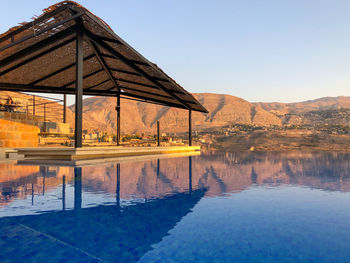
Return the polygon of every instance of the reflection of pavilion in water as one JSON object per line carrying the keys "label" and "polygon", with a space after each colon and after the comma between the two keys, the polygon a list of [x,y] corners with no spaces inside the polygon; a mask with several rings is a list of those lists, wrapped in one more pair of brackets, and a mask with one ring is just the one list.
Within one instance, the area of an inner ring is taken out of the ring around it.
{"label": "reflection of pavilion in water", "polygon": [[[269,185],[276,186],[283,184],[301,185],[314,188],[337,191],[350,191],[350,181],[349,172],[350,166],[348,154],[323,153],[314,154],[308,153],[271,154],[253,153],[218,153],[214,155],[204,155],[193,157],[174,158],[126,163],[119,165],[121,171],[118,183],[118,164],[114,163],[102,165],[83,167],[82,188],[84,192],[102,192],[116,195],[117,186],[119,183],[119,198],[124,199],[147,199],[160,197],[172,193],[182,192],[191,187],[195,189],[208,188],[207,195],[219,195],[226,193],[241,191],[248,188],[252,185]],[[74,176],[73,168],[55,167],[15,166],[11,167],[4,167],[0,173],[1,203],[6,204],[15,198],[20,199],[32,195],[39,195],[67,184],[74,185]],[[16,171],[11,175],[6,174],[6,171]],[[189,181],[189,173],[194,170]]]}
{"label": "reflection of pavilion in water", "polygon": [[65,167],[54,167],[26,166],[19,166],[12,164],[0,164],[0,188],[1,192],[0,199],[0,207],[6,205],[13,199],[23,199],[30,195],[34,202],[34,195],[45,195],[45,192],[55,188],[62,183],[62,178],[67,176],[72,178],[73,177],[68,175],[70,174],[69,168]]}
{"label": "reflection of pavilion in water", "polygon": [[[286,183],[334,191],[350,191],[349,162],[349,154],[296,154],[280,155],[253,153],[220,154],[195,157],[168,159],[118,164],[116,163],[78,168],[15,166],[11,174],[0,173],[1,194],[10,198],[19,198],[32,195],[32,203],[36,194],[44,194],[52,189],[61,187],[62,199],[61,211],[51,211],[40,214],[0,218],[0,239],[7,240],[2,246],[2,255],[16,262],[24,258],[29,261],[58,262],[68,258],[72,261],[91,262],[107,261],[136,262],[148,251],[152,249],[152,244],[158,243],[182,218],[188,214],[204,195],[218,195],[229,192],[241,191],[253,185],[271,185],[276,186]],[[108,193],[114,196],[116,203],[84,208],[82,204],[86,192],[96,193],[101,192]],[[68,184],[74,187],[74,209],[66,209],[66,188]],[[123,205],[123,200],[143,198],[143,202],[137,202],[132,205]],[[17,248],[17,254],[13,254],[13,246]]]}
{"label": "reflection of pavilion in water", "polygon": [[[192,169],[188,170],[187,190],[176,192],[127,206],[121,206],[120,200],[121,182],[121,169],[120,164],[113,164],[107,174],[113,170],[116,181],[114,188],[116,200],[115,205],[100,205],[86,208],[82,207],[84,176],[89,177],[90,169],[83,169],[79,167],[72,169],[73,175],[60,175],[61,170],[42,167],[34,174],[27,176],[30,180],[24,180],[24,182],[38,182],[38,178],[42,179],[42,195],[47,191],[46,182],[50,181],[49,188],[53,181],[49,179],[62,179],[62,210],[46,212],[41,214],[6,217],[0,218],[0,240],[6,240],[2,246],[1,257],[8,259],[12,262],[20,262],[24,260],[31,262],[61,262],[67,260],[74,262],[96,262],[105,261],[136,262],[147,252],[152,249],[152,245],[161,241],[164,236],[187,214],[205,194],[206,188],[193,190],[191,183]],[[66,211],[65,198],[65,192],[67,181],[71,181],[74,186],[74,208]],[[161,177],[160,163],[157,159],[156,176]],[[91,190],[94,186],[87,181],[87,190]],[[189,169],[193,159],[189,158]],[[16,253],[13,253],[13,248],[16,248]]]}
{"label": "reflection of pavilion in water", "polygon": [[[192,191],[192,157],[189,157],[189,165],[185,168],[186,172],[182,169],[181,177],[177,176],[176,183],[161,170],[161,162],[159,159],[152,162],[143,162],[128,164],[124,164],[124,173],[120,174],[121,165],[116,163],[106,165],[77,168],[67,167],[29,166],[8,165],[2,174],[0,174],[1,205],[5,205],[13,200],[26,198],[31,196],[33,206],[36,196],[44,196],[46,192],[62,187],[62,203],[65,204],[65,192],[67,185],[74,186],[77,184],[76,177],[77,171],[82,171],[84,175],[80,181],[82,192],[102,193],[106,193],[119,199],[151,199],[174,193],[183,192],[188,190]],[[6,170],[11,173],[6,175]]]}
{"label": "reflection of pavilion in water", "polygon": [[[75,168],[74,174],[74,210],[66,210],[63,202],[63,211],[53,211],[35,215],[31,215],[0,218],[0,238],[6,240],[2,246],[2,257],[9,259],[13,262],[19,262],[25,258],[28,262],[62,262],[69,259],[70,262],[98,262],[102,261],[113,262],[136,262],[148,251],[152,249],[152,245],[161,241],[164,236],[192,209],[205,193],[206,189],[190,190],[188,192],[178,193],[121,208],[119,201],[119,189],[117,184],[117,200],[116,205],[98,206],[87,208],[82,208],[82,175],[81,168]],[[118,165],[117,170],[117,177],[120,177]],[[16,248],[15,255],[12,248]]]}

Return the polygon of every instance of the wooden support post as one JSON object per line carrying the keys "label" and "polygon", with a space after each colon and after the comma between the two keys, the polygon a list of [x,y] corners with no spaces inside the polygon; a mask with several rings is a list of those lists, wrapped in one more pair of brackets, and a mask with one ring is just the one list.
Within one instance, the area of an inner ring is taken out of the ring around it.
{"label": "wooden support post", "polygon": [[79,148],[82,147],[82,121],[83,87],[83,32],[78,27],[76,37],[76,83],[75,106],[75,148]]}
{"label": "wooden support post", "polygon": [[190,108],[189,113],[189,146],[192,146],[192,112]]}
{"label": "wooden support post", "polygon": [[46,122],[46,103],[44,103],[44,122]]}
{"label": "wooden support post", "polygon": [[158,120],[157,122],[157,145],[159,148],[160,144],[160,124]]}
{"label": "wooden support post", "polygon": [[67,96],[68,95],[64,94],[63,99],[63,123],[67,123]]}
{"label": "wooden support post", "polygon": [[35,97],[33,94],[33,116],[35,116]]}
{"label": "wooden support post", "polygon": [[120,144],[120,94],[118,94],[117,99],[117,104],[116,108],[117,114],[117,146],[121,145]]}

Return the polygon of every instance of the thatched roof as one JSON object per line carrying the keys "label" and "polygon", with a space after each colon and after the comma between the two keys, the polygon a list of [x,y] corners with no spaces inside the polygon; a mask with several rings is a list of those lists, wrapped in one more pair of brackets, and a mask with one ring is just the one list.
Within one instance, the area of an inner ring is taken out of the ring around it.
{"label": "thatched roof", "polygon": [[125,97],[175,107],[189,109],[202,112],[207,112],[205,108],[190,94],[154,64],[149,61],[136,51],[118,36],[113,31],[105,22],[77,3],[70,1],[64,1],[45,9],[43,14],[39,16],[32,21],[13,28],[0,35],[0,90],[75,94],[75,76],[76,32],[78,27],[84,34],[84,78],[83,91],[84,95],[107,96],[117,96],[118,93]]}

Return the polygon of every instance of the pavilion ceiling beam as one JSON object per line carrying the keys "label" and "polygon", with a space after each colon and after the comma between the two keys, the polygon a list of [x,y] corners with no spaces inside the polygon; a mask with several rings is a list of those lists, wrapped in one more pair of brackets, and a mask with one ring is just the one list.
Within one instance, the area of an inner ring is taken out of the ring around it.
{"label": "pavilion ceiling beam", "polygon": [[115,80],[123,82],[137,85],[145,87],[147,87],[155,89],[160,90],[157,86],[147,84],[139,82],[129,80],[121,78],[114,77],[115,79]]}
{"label": "pavilion ceiling beam", "polygon": [[126,96],[125,99],[134,98],[140,99],[141,100],[145,102],[153,101],[159,104],[166,106],[171,106],[179,108],[179,107],[182,108],[186,109],[186,107],[181,104],[174,103],[170,102],[165,102],[161,100],[148,98],[147,99],[143,96],[133,94],[126,91],[118,93],[120,92],[116,91],[115,92],[99,91],[95,92],[92,90],[86,93],[84,91],[84,95],[104,96],[115,96],[119,94],[122,96],[122,95]]}
{"label": "pavilion ceiling beam", "polygon": [[[120,84],[119,83],[120,88],[126,90],[130,90],[138,92],[147,94],[156,96],[163,97],[169,99],[176,100],[172,97],[161,94],[143,90],[134,88],[126,87]],[[186,100],[185,100],[186,102],[191,104],[192,103],[194,102]],[[114,89],[114,87],[111,88],[106,90],[109,91],[110,91]],[[158,88],[157,90],[159,90]]]}
{"label": "pavilion ceiling beam", "polygon": [[[95,54],[98,61],[110,80],[116,88],[120,91],[120,88],[118,84],[114,78],[111,72],[108,68],[106,63],[101,53],[95,43],[92,42],[90,38],[89,37],[87,42],[88,42],[92,48]],[[86,29],[82,20],[80,16],[79,18],[76,18],[76,22],[80,29],[86,31]],[[78,12],[75,8],[70,9],[70,10],[72,14]],[[94,88],[92,87],[88,88],[90,89]]]}
{"label": "pavilion ceiling beam", "polygon": [[[108,68],[104,59],[102,56],[102,55],[95,43],[92,42],[90,38],[89,37],[87,42],[88,42],[92,48],[95,54],[98,61],[106,74],[115,87],[116,88],[120,91],[120,88],[118,84],[114,78],[111,72]],[[75,19],[77,24],[81,30],[86,31],[86,29],[82,20],[81,17]],[[71,8],[70,11],[72,14],[79,13],[76,9],[77,8]],[[94,86],[87,89],[92,89],[97,86],[96,85]],[[103,82],[97,85],[100,85],[106,82],[104,80],[104,82]]]}
{"label": "pavilion ceiling beam", "polygon": [[1,38],[0,39],[0,43],[4,42],[5,41],[26,30],[34,25],[36,25],[53,16],[63,11],[69,7],[69,5],[65,5],[67,6],[63,6],[59,7],[51,12],[46,13],[46,14],[39,17],[32,22],[29,22],[15,30],[7,34]]}
{"label": "pavilion ceiling beam", "polygon": [[[141,90],[136,89],[122,86],[120,86],[122,90],[126,90],[126,91],[128,90],[137,92],[142,93],[148,94],[149,95],[161,97],[167,99],[175,100],[175,101],[177,100],[172,97],[164,95],[151,92],[147,91]],[[188,103],[192,104],[192,102],[187,100],[186,100],[184,100]],[[115,88],[111,88],[106,91],[110,91],[114,89]]]}
{"label": "pavilion ceiling beam", "polygon": [[[49,93],[58,94],[75,94],[75,88],[65,88],[52,86],[32,85],[28,85],[8,83],[0,83],[0,90],[12,91],[27,92]],[[165,106],[169,106],[186,109],[186,107],[181,104],[174,103],[170,102],[165,102],[161,100],[148,98],[147,99],[143,96],[127,92],[127,91],[122,92],[114,91],[106,91],[100,90],[96,91],[92,90],[84,90],[84,95],[103,96],[115,96],[119,93],[122,96],[128,96],[124,99],[128,99],[130,97],[139,99],[145,102],[154,102],[161,105]],[[111,88],[112,89],[115,87]]]}
{"label": "pavilion ceiling beam", "polygon": [[[127,87],[126,87],[119,85],[119,88],[123,90],[127,90],[124,92],[127,92],[128,90],[133,91],[150,95],[155,96],[161,97],[167,99],[176,100],[172,97],[163,95],[146,91],[135,89]],[[86,91],[90,91],[102,84],[103,84],[109,81],[110,80],[104,80],[104,81],[88,88],[84,89],[84,93]],[[114,89],[119,89],[117,88],[113,87],[106,90],[108,92],[113,90]],[[122,94],[124,94],[126,93],[120,92]],[[134,94],[132,93],[127,93],[130,94]],[[118,92],[119,94],[119,91],[117,91]]]}
{"label": "pavilion ceiling beam", "polygon": [[[123,98],[133,100],[140,101],[138,102],[152,103],[158,105],[169,107],[174,107],[178,108],[187,109],[186,107],[181,104],[169,103],[165,103],[159,100],[153,99],[145,99],[140,96],[131,95],[127,95],[127,97],[121,97]],[[134,98],[129,98],[132,97]]]}
{"label": "pavilion ceiling beam", "polygon": [[[139,98],[139,99],[144,101],[142,102],[146,102],[148,103],[152,102],[156,104],[170,107],[174,107],[178,108],[187,109],[186,107],[181,104],[179,104],[168,102],[164,103],[166,102],[159,100],[151,98],[153,99],[147,98],[146,100],[144,97],[133,94],[124,93],[126,94],[124,95],[135,98]],[[121,94],[123,94],[122,92]]]}
{"label": "pavilion ceiling beam", "polygon": [[72,26],[62,31],[40,41],[9,56],[1,60],[0,61],[0,68],[4,67],[22,58],[39,50],[66,37],[71,35],[71,34],[75,33],[76,29],[76,26]]}
{"label": "pavilion ceiling beam", "polygon": [[[103,71],[102,67],[101,69],[98,70],[90,73],[86,75],[83,76],[83,80],[84,79],[88,78],[98,73]],[[67,87],[75,83],[75,79],[74,81],[72,81],[61,86],[63,87]]]}
{"label": "pavilion ceiling beam", "polygon": [[[149,103],[157,105],[159,105],[167,107],[171,107],[171,105],[167,105],[167,104],[163,102],[163,103],[152,101],[150,101],[146,99],[136,98],[128,96],[121,96],[121,98],[129,100],[131,100],[139,102]],[[175,107],[179,107],[177,103],[176,105],[172,105]],[[180,108],[185,108],[181,105],[182,107]]]}
{"label": "pavilion ceiling beam", "polygon": [[[161,100],[150,98],[145,99],[145,97],[144,96],[136,95],[131,93],[125,92],[120,92],[120,95],[123,96],[123,95],[127,97],[123,97],[121,98],[130,99],[135,98],[140,100],[138,101],[141,101],[149,103],[154,103],[160,105],[180,108],[187,109],[186,107],[181,104],[174,103],[170,102],[165,102]],[[107,92],[104,92],[96,94],[90,93],[85,95],[90,95],[103,96],[110,95],[112,94]],[[116,93],[111,93],[115,95],[114,96],[118,94],[117,90]]]}
{"label": "pavilion ceiling beam", "polygon": [[[129,96],[130,97],[139,99],[144,102],[149,102],[151,101],[156,103],[157,104],[165,106],[175,107],[180,108],[187,109],[184,105],[170,102],[166,102],[158,99],[150,98],[146,98],[143,96],[127,92],[128,91],[123,91],[125,92],[120,92],[121,97],[123,95],[127,96],[127,100]],[[99,96],[104,96],[100,94]],[[119,93],[116,90],[117,94]],[[123,90],[123,87],[122,88]]]}
{"label": "pavilion ceiling beam", "polygon": [[[120,81],[132,84],[139,85],[159,90],[161,89],[155,86],[138,82],[128,80],[120,78],[117,78],[113,77],[118,81]],[[132,75],[136,76],[143,77],[141,74],[133,72],[122,70],[112,68],[108,67],[109,70],[114,72],[118,72]],[[154,78],[161,81],[165,81],[168,82],[167,80],[159,78]],[[173,91],[180,94],[185,94],[185,93],[178,91]]]}
{"label": "pavilion ceiling beam", "polygon": [[[142,75],[138,73],[125,70],[118,69],[109,67],[110,70],[113,71],[126,74],[131,75],[142,77],[143,77]],[[152,77],[155,79],[160,81],[169,82],[168,80],[162,78]]]}
{"label": "pavilion ceiling beam", "polygon": [[[96,19],[96,18],[93,14],[89,12],[85,12],[84,16],[85,15],[91,19],[98,25],[112,36],[116,38],[117,40],[117,36],[112,29],[99,19]],[[85,10],[86,9],[77,6],[73,6],[69,9],[75,10],[77,12],[84,12]],[[121,43],[123,42],[121,41],[120,41]]]}
{"label": "pavilion ceiling beam", "polygon": [[[130,63],[142,65],[146,66],[150,66],[149,65],[148,63],[136,60],[133,60],[127,59]],[[103,57],[114,59],[118,59],[115,56],[107,54],[102,54]],[[104,41],[103,43],[105,43]]]}
{"label": "pavilion ceiling beam", "polygon": [[101,40],[110,42],[118,44],[122,44],[121,41],[120,41],[116,39],[111,38],[103,36],[97,35],[91,32],[91,34],[92,34],[96,37],[100,38]]}
{"label": "pavilion ceiling beam", "polygon": [[[159,94],[146,91],[136,89],[127,87],[120,86],[120,88],[127,91],[128,90],[137,92],[147,94],[154,96],[162,97],[168,99],[174,100],[174,98],[172,97]],[[115,88],[111,88],[106,91],[110,91],[114,89]]]}
{"label": "pavilion ceiling beam", "polygon": [[75,90],[76,89],[66,90],[62,90],[61,87],[48,86],[36,85],[17,84],[11,83],[2,83],[4,82],[0,83],[0,90],[16,91],[25,92],[32,92],[51,93],[65,94],[64,93],[74,94]]}
{"label": "pavilion ceiling beam", "polygon": [[11,43],[0,48],[0,51],[2,51],[7,49],[11,47],[19,44],[30,39],[35,37],[59,26],[63,25],[63,24],[75,19],[78,17],[79,17],[83,14],[81,13],[80,13],[73,16],[58,22],[45,28],[45,29],[39,31],[23,37],[20,39]]}
{"label": "pavilion ceiling beam", "polygon": [[77,38],[73,37],[53,47],[38,54],[21,62],[16,65],[5,70],[1,72],[0,71],[0,76],[4,75],[18,68],[39,58],[56,50],[72,42]]}
{"label": "pavilion ceiling beam", "polygon": [[[34,85],[43,81],[53,76],[58,74],[75,66],[76,65],[75,61],[74,63],[72,63],[51,73],[41,78],[30,83],[29,85]],[[86,61],[96,56],[94,55],[96,54],[91,54],[83,59],[83,61]]]}
{"label": "pavilion ceiling beam", "polygon": [[113,76],[111,72],[108,68],[104,59],[101,55],[101,54],[98,48],[95,43],[94,44],[91,40],[87,41],[89,42],[93,49],[96,55],[97,59],[107,75],[115,87],[119,89],[117,90],[120,90],[118,83],[116,81]]}
{"label": "pavilion ceiling beam", "polygon": [[28,84],[31,85],[36,85],[36,84],[49,78],[66,70],[74,66],[75,66],[76,63],[71,63],[73,64],[70,64],[53,72],[30,83]]}
{"label": "pavilion ceiling beam", "polygon": [[[10,83],[5,83],[1,82],[0,85],[0,90],[14,91],[27,92],[51,93],[58,94],[76,94],[75,89],[76,88],[64,88],[55,86],[33,85],[18,84]],[[84,91],[84,95],[106,96],[114,96],[118,93],[116,92],[110,92],[102,91],[98,90],[98,91],[85,92],[85,89]]]}
{"label": "pavilion ceiling beam", "polygon": [[[129,66],[141,74],[146,78],[157,86],[159,87],[171,96],[173,97],[186,107],[191,110],[191,106],[187,104],[184,100],[180,98],[173,92],[164,87],[163,85],[156,80],[153,79],[153,78],[140,68],[131,62],[125,57],[117,51],[103,41],[100,40],[96,38],[95,38],[91,40],[97,43],[97,44],[101,46],[105,49],[111,54],[122,61]],[[88,37],[92,36],[90,35],[88,30],[86,30],[85,33]]]}
{"label": "pavilion ceiling beam", "polygon": [[[99,82],[99,83],[92,86],[84,89],[84,92],[87,91],[91,90],[109,81],[110,81],[110,79],[106,79],[108,80],[105,80],[101,82]],[[113,87],[112,89],[116,88],[117,89],[119,88],[117,87]]]}
{"label": "pavilion ceiling beam", "polygon": [[137,76],[141,76],[142,78],[142,75],[138,73],[125,70],[116,69],[116,68],[109,67],[109,70],[116,72],[127,74]]}

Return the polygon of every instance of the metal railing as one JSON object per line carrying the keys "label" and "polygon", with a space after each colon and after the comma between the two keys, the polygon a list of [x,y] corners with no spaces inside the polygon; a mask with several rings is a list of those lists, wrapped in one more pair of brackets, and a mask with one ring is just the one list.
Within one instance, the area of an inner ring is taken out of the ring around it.
{"label": "metal railing", "polygon": [[66,122],[66,113],[65,100],[43,96],[23,94],[22,96],[16,95],[11,94],[11,96],[0,96],[0,111],[7,112],[21,113],[34,116],[40,119],[45,122],[49,121],[58,122]]}

